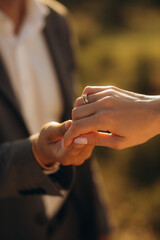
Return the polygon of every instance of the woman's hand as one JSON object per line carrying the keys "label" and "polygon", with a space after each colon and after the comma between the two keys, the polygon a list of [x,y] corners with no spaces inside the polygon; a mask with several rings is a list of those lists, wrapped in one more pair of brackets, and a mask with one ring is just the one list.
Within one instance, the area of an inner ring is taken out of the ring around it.
{"label": "woman's hand", "polygon": [[110,147],[116,149],[122,149],[143,143],[160,133],[160,96],[151,96],[143,95],[127,91],[114,87],[86,87],[83,92],[83,94],[87,94],[88,103],[84,105],[83,97],[78,98],[72,113],[73,122],[71,128],[65,133],[64,142],[65,146],[69,146],[73,141],[77,143],[98,145]]}

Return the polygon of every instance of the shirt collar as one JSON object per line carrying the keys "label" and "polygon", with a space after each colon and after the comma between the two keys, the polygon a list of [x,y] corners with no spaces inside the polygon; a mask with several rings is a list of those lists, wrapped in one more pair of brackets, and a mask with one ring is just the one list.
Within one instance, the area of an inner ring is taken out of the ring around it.
{"label": "shirt collar", "polygon": [[29,21],[37,22],[40,21],[44,21],[45,17],[49,14],[49,10],[47,6],[43,5],[40,1],[36,0],[28,0],[27,11],[26,19]]}
{"label": "shirt collar", "polygon": [[[28,0],[27,3],[26,16],[19,32],[15,37],[19,41],[23,41],[26,39],[30,38],[31,36],[39,31],[41,31],[45,25],[45,18],[49,13],[49,8],[37,0]],[[1,10],[0,11],[0,26],[11,34],[14,35],[13,31],[14,27],[14,24],[12,20]]]}

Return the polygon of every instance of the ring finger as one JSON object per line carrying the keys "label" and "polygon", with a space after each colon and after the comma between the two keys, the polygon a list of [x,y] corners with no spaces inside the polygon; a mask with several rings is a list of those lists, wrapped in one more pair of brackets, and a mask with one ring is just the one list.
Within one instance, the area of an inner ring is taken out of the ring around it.
{"label": "ring finger", "polygon": [[107,96],[111,96],[114,94],[109,90],[105,90],[94,94],[85,94],[78,98],[77,99],[75,103],[75,107],[76,107],[88,104],[93,103]]}

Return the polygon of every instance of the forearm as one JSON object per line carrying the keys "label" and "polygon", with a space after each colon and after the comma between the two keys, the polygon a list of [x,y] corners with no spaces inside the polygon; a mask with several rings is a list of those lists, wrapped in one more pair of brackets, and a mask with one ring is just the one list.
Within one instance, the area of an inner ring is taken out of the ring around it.
{"label": "forearm", "polygon": [[[151,97],[147,100],[149,101],[145,100],[148,107],[147,112],[146,114],[150,114],[154,120],[153,122],[149,122],[151,123],[149,124],[154,126],[155,134],[156,135],[160,134],[160,96],[149,96]],[[150,127],[149,125],[148,127]]]}

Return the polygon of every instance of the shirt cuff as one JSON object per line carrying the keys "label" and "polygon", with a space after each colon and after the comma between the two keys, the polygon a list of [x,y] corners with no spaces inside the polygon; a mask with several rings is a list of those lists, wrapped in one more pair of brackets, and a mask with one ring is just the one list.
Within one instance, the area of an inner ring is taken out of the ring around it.
{"label": "shirt cuff", "polygon": [[60,165],[58,165],[57,168],[50,170],[43,170],[43,173],[47,175],[53,174],[58,172],[60,169]]}

